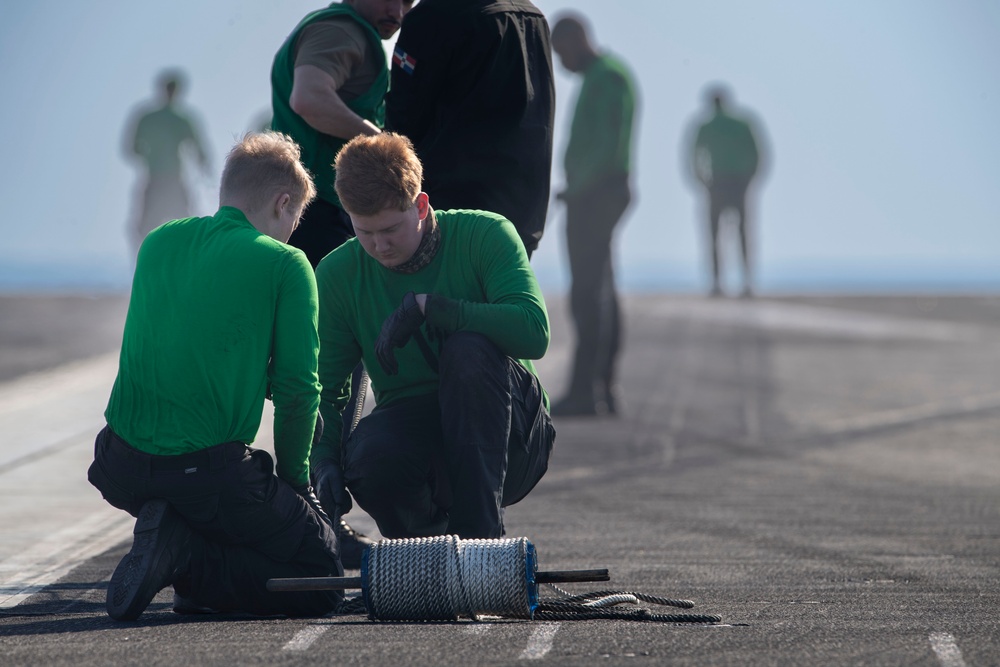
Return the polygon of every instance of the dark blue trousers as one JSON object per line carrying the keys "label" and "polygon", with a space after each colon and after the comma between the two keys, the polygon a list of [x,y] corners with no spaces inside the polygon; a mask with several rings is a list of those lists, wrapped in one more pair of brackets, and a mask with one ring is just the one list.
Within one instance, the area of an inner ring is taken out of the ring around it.
{"label": "dark blue trousers", "polygon": [[587,404],[603,400],[617,380],[617,363],[622,341],[622,315],[613,271],[612,248],[614,232],[632,199],[627,174],[604,179],[600,186],[567,200],[566,238],[571,277],[570,303],[576,338],[573,367],[567,397]]}
{"label": "dark blue trousers", "polygon": [[480,334],[457,332],[446,338],[439,360],[439,393],[403,399],[377,407],[363,420],[345,444],[345,481],[358,504],[375,519],[383,537],[396,538],[454,534],[462,538],[497,538],[504,535],[503,508],[522,500],[546,472],[555,434],[537,378]]}
{"label": "dark blue trousers", "polygon": [[189,578],[185,577],[185,591],[175,584],[176,592],[217,610],[261,615],[320,616],[335,610],[342,599],[341,592],[267,592],[265,583],[269,578],[343,576],[334,532],[291,487],[273,474],[273,462],[268,452],[253,449],[240,442],[225,443],[197,452],[173,456],[155,456],[134,449],[106,426],[95,439],[95,459],[88,472],[88,478],[110,504],[135,516],[146,501],[155,498],[166,499],[194,531]]}

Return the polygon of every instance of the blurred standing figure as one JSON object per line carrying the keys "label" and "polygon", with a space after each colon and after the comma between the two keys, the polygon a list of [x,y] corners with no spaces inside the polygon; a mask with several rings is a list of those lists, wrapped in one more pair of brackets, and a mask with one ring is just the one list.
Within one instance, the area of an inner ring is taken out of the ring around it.
{"label": "blurred standing figure", "polygon": [[622,332],[621,315],[612,266],[612,244],[614,231],[631,201],[630,185],[632,130],[637,103],[636,85],[626,66],[616,56],[597,51],[591,43],[582,17],[573,15],[560,19],[552,30],[552,45],[565,69],[583,76],[564,160],[566,188],[559,196],[567,206],[566,235],[572,283],[570,296],[571,308],[576,330],[576,349],[568,393],[554,405],[552,412],[557,415],[617,414],[620,408],[620,388],[617,382],[617,359],[620,351]]}
{"label": "blurred standing figure", "polygon": [[127,153],[137,155],[145,165],[146,180],[139,212],[129,231],[130,241],[135,254],[148,233],[162,223],[191,215],[191,201],[183,176],[182,150],[192,150],[206,177],[209,172],[209,164],[199,131],[189,112],[181,109],[177,103],[185,83],[183,72],[169,69],[158,76],[158,86],[161,100],[159,107],[150,111],[140,110],[129,126],[132,130],[126,135]]}
{"label": "blurred standing figure", "polygon": [[425,189],[438,209],[479,209],[498,213],[513,222],[530,258],[543,234],[549,198],[555,97],[549,27],[543,13],[528,0],[422,0],[405,18],[393,55],[390,90],[387,96],[387,129],[406,135],[414,144],[425,169]]}
{"label": "blurred standing figure", "polygon": [[755,133],[749,120],[728,112],[728,92],[722,87],[717,86],[710,89],[707,97],[713,113],[712,118],[699,127],[692,155],[692,166],[696,177],[706,188],[709,200],[710,251],[712,267],[712,296],[721,296],[719,244],[720,221],[723,212],[732,208],[738,217],[744,284],[741,296],[747,298],[753,295],[751,262],[749,248],[746,197],[747,191],[758,170],[760,159]]}

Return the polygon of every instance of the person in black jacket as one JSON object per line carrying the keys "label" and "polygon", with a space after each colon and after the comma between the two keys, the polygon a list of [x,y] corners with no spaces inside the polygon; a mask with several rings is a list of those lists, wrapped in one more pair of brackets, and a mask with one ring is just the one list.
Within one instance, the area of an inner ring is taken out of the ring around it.
{"label": "person in black jacket", "polygon": [[424,189],[440,210],[453,208],[478,209],[499,213],[514,223],[530,258],[542,235],[548,208],[555,98],[549,27],[543,13],[528,0],[422,0],[405,16],[392,59],[390,90],[386,99],[386,129],[406,135],[413,143],[424,166]]}

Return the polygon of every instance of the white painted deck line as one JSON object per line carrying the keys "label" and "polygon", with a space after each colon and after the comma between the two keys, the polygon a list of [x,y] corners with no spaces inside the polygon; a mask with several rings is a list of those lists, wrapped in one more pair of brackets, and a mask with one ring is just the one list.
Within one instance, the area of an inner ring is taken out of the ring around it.
{"label": "white painted deck line", "polygon": [[0,431],[3,435],[4,445],[0,452],[0,466],[6,470],[34,457],[51,455],[65,448],[69,442],[86,433],[82,440],[92,445],[94,436],[104,424],[104,413],[117,371],[117,356],[106,355],[84,362],[74,363],[52,370],[16,379],[0,386]]}
{"label": "white painted deck line", "polygon": [[551,650],[554,638],[560,627],[560,623],[543,623],[534,628],[528,640],[528,644],[518,659],[541,659]]}
{"label": "white painted deck line", "polygon": [[791,331],[809,335],[830,336],[870,340],[902,340],[957,341],[976,339],[985,333],[982,329],[973,325],[899,316],[893,316],[829,307],[758,300],[682,300],[672,299],[658,301],[644,305],[649,314],[662,317],[708,322],[749,329]]}
{"label": "white painted deck line", "polygon": [[930,644],[942,667],[967,667],[962,655],[953,635],[947,633],[938,632],[930,634],[929,638]]}
{"label": "white painted deck line", "polygon": [[331,625],[316,625],[308,627],[297,632],[292,639],[283,646],[283,650],[290,651],[304,651],[310,648],[312,644],[332,627]]}
{"label": "white painted deck line", "polygon": [[801,431],[803,435],[830,435],[905,425],[909,423],[946,417],[953,417],[1000,408],[1000,392],[992,392],[908,407],[871,413],[837,420]]}
{"label": "white painted deck line", "polygon": [[[0,386],[0,415],[22,411],[41,405],[61,404],[67,399],[98,389],[110,391],[118,369],[119,352],[114,352],[84,360],[72,362],[55,368],[19,377]],[[108,395],[101,395],[102,402],[106,403]]]}
{"label": "white painted deck line", "polygon": [[129,538],[134,522],[132,517],[121,511],[110,508],[91,514],[80,521],[0,563],[0,609],[11,608],[66,575],[78,565]]}

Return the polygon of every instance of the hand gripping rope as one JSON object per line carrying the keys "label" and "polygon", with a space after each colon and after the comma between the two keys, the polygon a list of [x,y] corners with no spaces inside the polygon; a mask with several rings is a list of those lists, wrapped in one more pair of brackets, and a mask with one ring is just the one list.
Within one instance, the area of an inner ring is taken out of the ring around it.
{"label": "hand gripping rope", "polygon": [[667,622],[719,623],[722,617],[714,615],[653,613],[645,607],[617,608],[619,604],[644,602],[687,609],[695,606],[690,600],[676,600],[631,592],[603,591],[574,595],[553,586],[559,598],[540,598],[538,585],[561,582],[608,581],[608,570],[590,570],[538,572],[535,547],[525,538],[460,540],[456,535],[424,538],[382,540],[368,547],[362,556],[361,577],[325,577],[269,580],[266,587],[271,591],[311,591],[361,588],[363,594],[346,600],[338,611],[342,614],[367,614],[372,621],[454,621],[463,616],[478,620],[481,615],[536,620],[565,620],[610,619]]}

